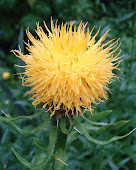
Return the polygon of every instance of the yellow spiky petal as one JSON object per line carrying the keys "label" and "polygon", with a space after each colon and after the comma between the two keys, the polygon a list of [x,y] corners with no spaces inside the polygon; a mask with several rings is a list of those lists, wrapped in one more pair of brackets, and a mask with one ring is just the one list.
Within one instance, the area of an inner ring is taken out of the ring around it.
{"label": "yellow spiky petal", "polygon": [[69,116],[70,115],[81,113],[83,108],[92,111],[92,103],[96,104],[107,98],[107,94],[106,90],[109,90],[106,85],[112,82],[112,78],[115,76],[112,72],[113,69],[116,69],[119,64],[118,60],[120,52],[115,56],[112,55],[119,47],[118,40],[113,39],[106,43],[103,43],[107,36],[109,29],[96,43],[95,39],[99,32],[99,29],[94,36],[91,36],[92,30],[90,34],[89,28],[87,28],[87,32],[85,32],[86,24],[82,23],[82,21],[78,27],[73,22],[68,25],[62,23],[62,25],[53,24],[53,21],[51,21],[51,32],[47,26],[44,22],[45,27],[48,32],[48,36],[43,30],[37,23],[37,28],[36,32],[39,38],[39,39],[34,38],[32,34],[27,29],[26,33],[30,42],[26,43],[29,54],[24,55],[21,51],[21,49],[17,50],[13,50],[14,54],[21,59],[26,63],[25,68],[25,78],[21,77],[23,81],[23,85],[27,86],[31,86],[34,88],[25,94],[32,94],[34,95],[30,98],[34,100],[32,104],[36,107],[39,103],[43,103],[43,108],[48,107],[52,111],[52,115],[54,115],[56,110],[59,110],[61,106],[65,111],[65,115]]}

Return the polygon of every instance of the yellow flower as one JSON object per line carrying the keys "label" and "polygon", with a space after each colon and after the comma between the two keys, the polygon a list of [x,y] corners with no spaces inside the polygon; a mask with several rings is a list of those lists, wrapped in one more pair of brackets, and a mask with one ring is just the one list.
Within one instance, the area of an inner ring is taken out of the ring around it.
{"label": "yellow flower", "polygon": [[10,73],[8,72],[3,72],[2,75],[3,79],[5,80],[9,79],[10,75]]}
{"label": "yellow flower", "polygon": [[[23,85],[28,86],[32,86],[33,88],[25,94],[34,94],[30,99],[34,100],[32,104],[36,107],[39,103],[43,103],[43,108],[47,108],[52,112],[51,116],[53,116],[57,110],[61,109],[65,110],[65,116],[73,115],[77,115],[79,111],[81,114],[83,109],[88,109],[92,112],[92,104],[97,104],[104,100],[102,99],[107,99],[107,91],[108,90],[107,84],[111,83],[114,76],[117,76],[111,71],[117,68],[120,63],[118,61],[120,52],[115,56],[112,55],[119,47],[118,40],[113,39],[105,43],[104,42],[108,34],[109,30],[96,42],[95,39],[99,32],[99,29],[94,36],[91,36],[93,30],[90,32],[86,24],[82,23],[77,27],[74,23],[57,25],[57,23],[53,24],[53,21],[51,21],[51,32],[44,21],[44,25],[48,33],[47,35],[42,28],[38,23],[36,32],[39,38],[34,38],[27,28],[26,33],[30,42],[26,43],[29,53],[25,55],[21,51],[21,49],[17,50],[13,50],[14,54],[21,59],[26,63],[25,68],[25,77],[21,77],[23,81]],[[87,30],[85,33],[85,28]]]}

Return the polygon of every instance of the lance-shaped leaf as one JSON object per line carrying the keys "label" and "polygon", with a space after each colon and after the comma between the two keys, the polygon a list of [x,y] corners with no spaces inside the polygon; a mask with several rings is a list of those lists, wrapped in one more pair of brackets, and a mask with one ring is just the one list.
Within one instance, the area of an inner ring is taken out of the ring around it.
{"label": "lance-shaped leaf", "polygon": [[33,158],[31,163],[32,167],[32,170],[43,170],[44,168],[45,167],[41,166],[35,168],[35,165],[39,165],[45,160],[46,156],[47,155],[43,152],[38,152]]}
{"label": "lance-shaped leaf", "polygon": [[77,131],[72,131],[68,136],[67,141],[67,146],[66,144],[67,148],[70,144],[71,145],[72,142],[77,139],[78,133]]}
{"label": "lance-shaped leaf", "polygon": [[66,119],[67,118],[63,117],[61,119],[61,129],[62,133],[67,134],[68,135],[72,130],[74,126],[74,122],[70,124],[70,126],[68,130],[66,127]]}
{"label": "lance-shaped leaf", "polygon": [[[34,170],[35,168],[33,166],[33,164],[32,164],[26,160],[26,159],[21,156],[12,148],[10,149],[12,149],[14,153],[17,158],[22,164],[24,166],[27,168],[32,169],[30,170]],[[46,156],[45,153],[42,153],[38,154],[38,156],[36,158],[35,162],[39,164],[41,163],[43,159],[45,159]],[[42,170],[42,168],[37,168],[35,169],[37,170]]]}
{"label": "lance-shaped leaf", "polygon": [[32,168],[31,163],[30,163],[25,159],[18,154],[13,148],[11,148],[13,151],[18,160],[27,168],[31,169]]}
{"label": "lance-shaped leaf", "polygon": [[[40,148],[42,152],[40,152],[40,153],[36,155],[34,163],[30,163],[25,159],[18,154],[13,148],[11,148],[19,161],[26,167],[33,170],[42,170],[46,165],[48,161],[52,154],[53,154],[57,138],[57,132],[56,128],[52,128],[50,133],[49,140],[49,144],[47,148],[46,147],[46,151],[42,146]],[[37,144],[38,141],[38,146],[39,148],[40,142],[39,144],[38,140],[35,140]]]}
{"label": "lance-shaped leaf", "polygon": [[20,116],[13,118],[8,114],[7,114],[1,110],[2,112],[5,116],[6,117],[12,121],[21,120],[30,120],[39,116],[45,113],[42,112],[44,111],[41,111],[32,115],[28,116]]}
{"label": "lance-shaped leaf", "polygon": [[104,141],[100,141],[96,139],[95,139],[89,135],[89,133],[87,131],[79,122],[75,121],[75,125],[76,129],[90,141],[97,144],[104,145],[105,145],[112,142],[126,137],[132,133],[132,132],[136,130],[136,128],[131,131],[125,135],[121,136],[116,136],[108,140]]}
{"label": "lance-shaped leaf", "polygon": [[15,122],[12,121],[7,118],[0,116],[0,121],[8,125],[9,127],[17,132],[22,135],[27,136],[31,134],[33,134],[40,130],[47,124],[48,118],[46,117],[44,121],[41,125],[37,127],[32,129],[32,130],[27,131],[20,129],[21,128],[17,126]]}
{"label": "lance-shaped leaf", "polygon": [[34,144],[40,149],[43,151],[44,151],[44,149],[41,143],[38,139],[34,137],[33,140]]}
{"label": "lance-shaped leaf", "polygon": [[[108,125],[108,123],[100,122],[98,122],[92,121],[88,119],[84,116],[81,114],[79,115],[85,120],[91,124],[96,125]],[[101,116],[100,115],[100,120],[102,115],[104,116],[103,112]],[[99,119],[97,117],[94,119]]]}
{"label": "lance-shaped leaf", "polygon": [[[101,119],[106,117],[106,116],[112,112],[112,110],[105,110],[107,111],[103,111],[90,117],[91,121],[97,121]],[[88,112],[90,111],[85,111]]]}
{"label": "lance-shaped leaf", "polygon": [[54,168],[56,170],[65,170],[66,166],[69,166],[64,162],[67,162],[67,157],[66,153],[63,149],[59,149],[59,151],[58,149],[56,153],[55,151],[55,155],[53,155],[55,159]]}
{"label": "lance-shaped leaf", "polygon": [[[40,147],[40,142],[37,141],[39,140],[35,140],[35,144],[39,147],[39,145],[41,150],[42,152],[42,153],[46,154],[46,157],[43,157],[42,160],[41,162],[41,159],[39,164],[36,163],[38,162],[34,162],[33,165],[33,169],[37,170],[37,169],[41,168],[41,169],[45,167],[50,158],[54,151],[55,146],[57,138],[57,130],[56,128],[52,128],[49,136],[49,144],[47,148],[46,147],[46,151],[41,145]],[[37,155],[36,155],[37,157],[39,156]]]}
{"label": "lance-shaped leaf", "polygon": [[108,131],[112,129],[118,128],[124,125],[130,121],[126,121],[122,120],[123,121],[120,121],[116,123],[108,124],[101,127],[98,127],[90,125],[87,123],[88,124],[83,124],[84,128],[88,131],[89,129],[89,133],[96,134],[101,134]]}

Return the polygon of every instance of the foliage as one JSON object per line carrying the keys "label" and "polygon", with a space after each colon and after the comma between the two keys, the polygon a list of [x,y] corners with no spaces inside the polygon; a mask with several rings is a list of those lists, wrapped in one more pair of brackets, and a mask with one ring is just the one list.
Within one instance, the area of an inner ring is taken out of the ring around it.
{"label": "foliage", "polygon": [[[23,45],[22,43],[26,38],[24,30],[29,27],[30,31],[34,33],[35,26],[35,22],[40,21],[40,26],[45,19],[49,26],[51,15],[54,20],[59,19],[59,22],[68,22],[75,19],[77,24],[79,24],[80,20],[87,21],[90,29],[95,25],[96,29],[101,25],[101,31],[99,36],[102,36],[107,29],[111,28],[112,30],[109,34],[108,39],[112,39],[113,37],[120,38],[122,51],[122,55],[124,54],[124,60],[121,65],[123,75],[118,72],[118,76],[124,78],[119,81],[115,80],[116,82],[110,85],[112,92],[106,102],[95,108],[93,114],[96,115],[99,111],[108,110],[114,110],[107,118],[103,118],[103,122],[108,123],[112,123],[122,120],[127,121],[131,121],[117,131],[114,128],[109,131],[102,137],[100,135],[99,139],[105,140],[114,136],[127,134],[132,128],[135,128],[136,92],[136,55],[135,48],[136,31],[135,9],[136,4],[133,0],[113,1],[106,1],[74,0],[76,1],[69,0],[26,0],[22,1],[12,0],[0,0],[0,15],[1,19],[0,30],[0,97],[0,108],[13,117],[20,115],[30,115],[34,113],[34,109],[27,97],[22,97],[26,90],[27,89],[21,87],[21,81],[17,78],[16,72],[23,72],[14,66],[15,62],[20,64],[21,61],[16,59],[16,58],[10,51],[11,49],[15,49],[19,43],[22,49]],[[104,146],[96,145],[89,141],[84,136],[76,134],[76,131],[72,131],[68,139],[67,153],[68,153],[68,169],[79,169],[83,170],[90,169],[98,169],[102,168],[107,169],[134,169],[136,166],[136,146],[135,144],[136,136],[134,132],[130,136],[123,139]],[[19,154],[24,156],[26,160],[34,162],[39,161],[38,159],[32,160],[32,159],[37,149],[36,145],[32,145],[33,141],[38,145],[37,138],[39,142],[44,140],[42,139],[48,139],[48,135],[42,131],[37,131],[34,141],[32,134],[28,137],[24,137],[18,134],[9,128],[4,123],[0,122],[0,132],[1,136],[0,143],[0,169],[5,169],[9,170],[16,169],[25,169],[18,161],[9,147],[13,147]],[[23,130],[29,131],[34,127],[38,126],[43,118],[41,116],[40,119],[24,121],[18,120],[19,127],[26,127]],[[2,72],[11,72],[9,79],[4,80],[2,76]],[[100,133],[92,124],[92,128],[87,130],[93,134]],[[42,129],[48,132],[49,124]],[[87,113],[84,115],[89,118],[92,117]],[[44,147],[47,147],[48,142],[44,142]],[[66,133],[70,130],[67,129],[63,129]],[[88,127],[87,122],[85,127]]]}
{"label": "foliage", "polygon": [[[17,158],[22,164],[25,167],[34,170],[36,169],[43,170],[49,162],[49,164],[52,164],[53,169],[59,169],[63,170],[68,166],[63,160],[67,161],[67,155],[65,151],[65,147],[67,144],[67,139],[70,136],[73,129],[77,132],[72,136],[76,139],[77,134],[79,133],[84,136],[91,142],[101,145],[105,145],[117,140],[122,139],[126,137],[132,133],[136,128],[131,131],[128,133],[122,136],[115,136],[111,137],[108,139],[101,140],[93,138],[93,137],[89,135],[92,134],[96,136],[97,134],[103,136],[103,133],[108,132],[109,129],[119,128],[129,122],[127,121],[121,121],[117,123],[109,123],[111,124],[105,123],[92,121],[81,115],[79,115],[83,118],[77,117],[75,118],[71,124],[71,119],[66,117],[61,118],[61,123],[57,125],[57,123],[56,118],[49,119],[49,115],[46,113],[45,115],[45,110],[43,110],[42,115],[45,116],[41,118],[45,121],[41,125],[35,128],[25,131],[27,130],[23,130],[13,121],[22,120],[30,120],[37,117],[42,114],[41,113],[41,112],[36,113],[30,116],[19,116],[15,118],[13,118],[9,115],[5,113],[2,111],[6,117],[0,116],[0,121],[6,124],[12,129],[23,136],[36,135],[36,132],[41,131],[44,133],[48,134],[49,132],[49,139],[48,143],[49,143],[45,150],[44,146],[43,148],[43,140],[41,143],[37,138],[33,137],[33,142],[37,147],[37,149],[33,156],[31,161],[29,161],[23,157],[17,152],[12,148],[11,148]],[[98,120],[105,117],[105,115],[107,115],[112,111],[103,111],[98,114],[93,116],[93,120]],[[51,125],[46,128],[46,131],[42,130],[49,124]],[[70,125],[69,131],[68,129],[67,131],[67,126],[69,126]],[[54,156],[55,161],[50,157]],[[86,120],[83,122],[82,124],[82,120]],[[88,124],[85,124],[87,120]],[[70,139],[69,142],[70,144]],[[51,159],[52,161],[49,160]]]}

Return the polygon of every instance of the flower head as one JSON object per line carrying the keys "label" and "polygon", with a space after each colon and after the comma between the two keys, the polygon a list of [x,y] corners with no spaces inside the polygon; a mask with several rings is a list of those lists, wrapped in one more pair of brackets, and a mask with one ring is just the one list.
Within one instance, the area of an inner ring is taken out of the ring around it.
{"label": "flower head", "polygon": [[118,40],[113,39],[105,43],[104,42],[108,34],[109,30],[96,42],[95,39],[99,32],[99,29],[94,36],[91,36],[92,32],[87,28],[87,24],[81,23],[77,28],[73,21],[69,24],[54,25],[52,20],[51,22],[51,32],[48,28],[45,22],[44,23],[46,29],[48,33],[48,35],[43,31],[42,27],[37,24],[37,28],[36,32],[39,38],[34,38],[27,28],[26,33],[30,42],[26,43],[29,53],[25,55],[21,51],[21,49],[17,50],[13,50],[14,54],[21,59],[26,63],[25,68],[25,78],[21,76],[23,81],[23,85],[28,86],[32,86],[33,88],[25,94],[32,94],[34,95],[30,98],[34,100],[32,104],[36,107],[39,103],[43,103],[43,108],[48,108],[52,112],[51,116],[55,114],[56,111],[62,108],[65,110],[65,115],[76,115],[84,109],[88,109],[92,112],[92,104],[96,104],[102,101],[107,98],[107,91],[108,90],[107,84],[111,83],[114,76],[117,76],[111,71],[117,68],[120,63],[118,61],[120,52],[115,56],[112,55],[119,47]]}

